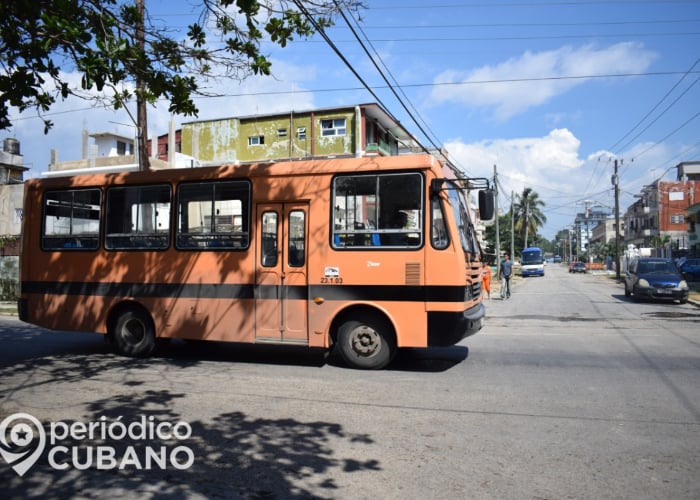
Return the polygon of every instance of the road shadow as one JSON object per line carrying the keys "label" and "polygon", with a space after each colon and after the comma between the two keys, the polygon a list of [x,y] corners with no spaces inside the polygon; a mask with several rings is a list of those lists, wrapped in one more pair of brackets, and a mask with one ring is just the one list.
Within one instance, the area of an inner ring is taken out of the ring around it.
{"label": "road shadow", "polygon": [[[380,461],[367,457],[376,443],[371,435],[349,433],[338,423],[323,420],[304,421],[293,418],[258,418],[235,409],[207,418],[184,423],[176,409],[185,395],[176,391],[161,390],[132,394],[119,394],[87,404],[84,420],[58,422],[57,429],[77,429],[81,424],[102,423],[103,432],[97,425],[92,438],[68,432],[61,436],[50,431],[55,422],[42,421],[41,415],[37,415],[46,436],[45,447],[35,464],[21,477],[3,463],[0,472],[4,498],[40,498],[45,499],[119,497],[159,499],[212,498],[256,499],[299,498],[334,498],[339,496],[337,478],[342,475],[383,470]],[[34,429],[35,439],[25,448],[37,450],[39,431]],[[157,426],[164,423],[169,432],[158,435]],[[124,425],[128,433],[120,433],[117,421]]]}
{"label": "road shadow", "polygon": [[[94,366],[96,370],[127,366],[134,367],[160,360],[181,368],[195,365],[201,362],[244,363],[317,367],[327,365],[351,370],[335,352],[324,349],[282,345],[252,344],[206,341],[188,341],[177,339],[159,340],[153,353],[148,359],[130,358],[116,355],[110,344],[99,334],[47,330],[21,323],[14,323],[10,326],[0,326],[0,342],[5,348],[0,351],[0,366],[6,376],[39,366],[43,366],[52,359],[67,359],[72,356],[81,356],[86,367]],[[425,372],[442,372],[450,369],[467,359],[469,352],[467,348],[462,346],[401,349],[386,370]]]}
{"label": "road shadow", "polygon": [[627,296],[623,294],[612,294],[611,296],[612,298],[621,302],[631,303],[650,304],[654,304],[660,306],[664,306],[669,307],[683,305],[677,300],[670,300],[656,299],[645,297]]}
{"label": "road shadow", "polygon": [[[399,349],[393,361],[383,370],[394,371],[421,372],[443,372],[452,368],[467,359],[469,352],[468,348],[463,346],[455,345],[456,346],[420,348],[405,348]],[[351,369],[342,359],[338,352],[332,351],[328,357],[327,364],[331,366],[347,369]]]}

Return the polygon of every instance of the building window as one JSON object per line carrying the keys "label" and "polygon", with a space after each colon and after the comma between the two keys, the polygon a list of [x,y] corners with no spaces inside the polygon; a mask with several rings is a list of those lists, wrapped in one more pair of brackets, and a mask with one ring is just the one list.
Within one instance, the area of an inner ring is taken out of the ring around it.
{"label": "building window", "polygon": [[671,215],[670,220],[671,224],[683,224],[684,222],[684,215],[680,214],[674,214],[676,215]]}
{"label": "building window", "polygon": [[121,156],[126,154],[126,148],[127,146],[125,142],[121,141],[117,141],[117,155]]}
{"label": "building window", "polygon": [[285,128],[281,128],[277,130],[277,136],[280,137],[286,137],[287,135],[287,129]]}
{"label": "building window", "polygon": [[337,119],[333,119],[321,120],[322,136],[346,136],[346,118],[339,118]]}
{"label": "building window", "polygon": [[263,134],[258,136],[252,136],[248,137],[248,145],[251,146],[260,145],[264,145],[264,138]]}
{"label": "building window", "polygon": [[298,128],[297,129],[297,139],[300,140],[306,140],[306,128],[304,127],[300,127]]}

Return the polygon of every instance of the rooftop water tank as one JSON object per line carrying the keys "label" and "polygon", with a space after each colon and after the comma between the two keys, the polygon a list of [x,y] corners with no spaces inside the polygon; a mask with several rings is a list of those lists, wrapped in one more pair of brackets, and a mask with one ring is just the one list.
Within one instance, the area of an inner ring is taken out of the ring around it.
{"label": "rooftop water tank", "polygon": [[17,139],[11,138],[5,138],[3,141],[3,151],[9,153],[9,154],[20,155],[20,143]]}

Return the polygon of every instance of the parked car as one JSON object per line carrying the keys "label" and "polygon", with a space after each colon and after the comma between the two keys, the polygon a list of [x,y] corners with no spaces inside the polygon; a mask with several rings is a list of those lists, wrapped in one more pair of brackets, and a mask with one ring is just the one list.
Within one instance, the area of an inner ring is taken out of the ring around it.
{"label": "parked car", "polygon": [[700,281],[700,258],[690,258],[681,264],[680,269],[681,273],[686,280],[691,281]]}
{"label": "parked car", "polygon": [[679,300],[681,304],[686,303],[689,295],[689,287],[671,259],[659,258],[637,258],[631,262],[625,275],[625,296],[631,296],[636,300],[644,298],[663,300]]}
{"label": "parked car", "polygon": [[580,262],[576,262],[571,265],[569,269],[569,272],[576,273],[584,273],[586,272],[586,268],[584,263]]}

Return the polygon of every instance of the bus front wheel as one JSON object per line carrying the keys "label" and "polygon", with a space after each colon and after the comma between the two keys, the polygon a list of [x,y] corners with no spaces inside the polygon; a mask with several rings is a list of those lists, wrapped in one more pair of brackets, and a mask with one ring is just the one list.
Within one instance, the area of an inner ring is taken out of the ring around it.
{"label": "bus front wheel", "polygon": [[363,369],[382,369],[392,360],[397,349],[391,333],[391,328],[387,321],[379,318],[371,318],[363,321],[350,320],[342,324],[338,330],[338,346],[342,358],[350,366]]}
{"label": "bus front wheel", "polygon": [[133,357],[144,357],[149,355],[153,350],[155,346],[155,333],[153,324],[150,317],[144,312],[136,310],[126,310],[116,319],[113,330],[111,334],[116,349],[120,354]]}

